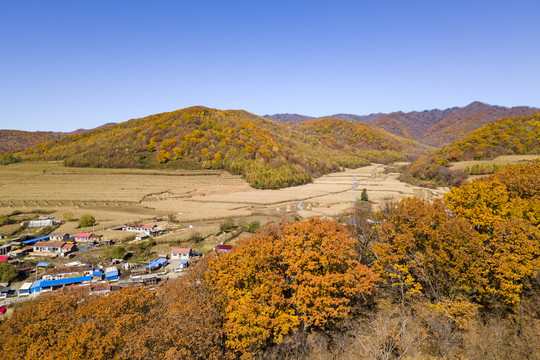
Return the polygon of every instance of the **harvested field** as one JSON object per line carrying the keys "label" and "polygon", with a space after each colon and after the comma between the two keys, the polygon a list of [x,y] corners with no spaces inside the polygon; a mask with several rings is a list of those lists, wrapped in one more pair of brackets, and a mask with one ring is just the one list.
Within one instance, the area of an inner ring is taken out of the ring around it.
{"label": "harvested field", "polygon": [[491,160],[479,160],[463,161],[452,163],[450,167],[453,170],[463,170],[467,167],[470,167],[476,164],[480,165],[503,164],[516,164],[520,162],[527,161],[531,161],[536,159],[540,159],[540,155],[504,155]]}
{"label": "harvested field", "polygon": [[[191,171],[161,170],[64,168],[59,161],[15,164],[0,167],[0,214],[8,214],[16,210],[27,212],[38,208],[61,220],[63,212],[71,212],[76,220],[84,214],[92,214],[98,223],[95,228],[77,229],[77,221],[72,221],[62,225],[58,230],[72,233],[78,231],[91,231],[120,240],[128,240],[129,236],[124,232],[106,230],[111,227],[129,222],[155,222],[153,217],[173,214],[181,227],[192,225],[196,227],[217,226],[227,217],[240,218],[247,222],[256,220],[262,222],[284,218],[319,216],[333,216],[350,207],[360,195],[363,188],[367,190],[370,201],[376,205],[386,198],[398,199],[408,196],[417,196],[428,199],[442,196],[446,189],[431,190],[413,186],[398,181],[396,173],[384,173],[385,166],[376,164],[358,169],[350,169],[318,178],[312,184],[277,190],[259,190],[251,188],[242,178],[223,171]],[[178,234],[163,238],[163,242],[183,240],[182,230],[178,230]]]}

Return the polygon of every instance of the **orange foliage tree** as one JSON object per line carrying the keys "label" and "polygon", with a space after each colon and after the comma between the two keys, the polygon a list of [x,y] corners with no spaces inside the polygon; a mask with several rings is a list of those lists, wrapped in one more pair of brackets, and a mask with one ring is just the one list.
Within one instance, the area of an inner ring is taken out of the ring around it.
{"label": "orange foliage tree", "polygon": [[375,286],[376,276],[373,271],[358,261],[357,243],[350,235],[345,228],[335,221],[314,218],[304,222],[270,226],[239,245],[233,253],[218,257],[211,262],[208,277],[211,284],[223,294],[222,306],[225,318],[224,328],[227,336],[227,345],[244,358],[248,358],[269,344],[280,342],[283,337],[302,323],[306,326],[325,327],[328,323],[348,316],[353,303],[359,296],[371,294]]}

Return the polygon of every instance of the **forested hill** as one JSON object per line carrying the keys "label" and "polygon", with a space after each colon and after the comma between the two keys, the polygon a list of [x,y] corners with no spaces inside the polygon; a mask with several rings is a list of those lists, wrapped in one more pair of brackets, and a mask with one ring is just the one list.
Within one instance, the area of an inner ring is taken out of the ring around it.
{"label": "forested hill", "polygon": [[528,116],[540,113],[540,109],[528,107],[514,107],[510,108],[490,105],[479,102],[474,102],[464,107],[456,107],[443,110],[428,110],[420,112],[408,112],[410,113],[396,112],[381,117],[370,123],[399,136],[407,137],[432,146],[444,146],[462,137],[483,125],[501,118],[506,117]]}
{"label": "forested hill", "polygon": [[[476,101],[464,107],[454,107],[442,110],[436,109],[431,110],[406,112],[400,111],[387,114],[379,113],[367,115],[340,114],[332,115],[327,117],[356,122],[361,122],[376,126],[398,136],[408,138],[430,146],[441,147],[450,144],[483,125],[504,117],[528,116],[540,113],[540,109],[526,106],[511,107],[495,106]],[[274,115],[265,115],[265,117],[284,122],[299,122],[316,118],[295,114],[276,114]]]}
{"label": "forested hill", "polygon": [[[244,176],[251,185],[258,188],[278,188],[306,183],[315,177],[347,167],[356,167],[367,164],[371,161],[388,162],[403,158],[406,153],[402,150],[416,148],[413,142],[387,134],[378,129],[356,128],[353,138],[336,137],[332,147],[326,146],[330,138],[315,136],[319,132],[311,125],[309,131],[296,130],[288,124],[271,120],[238,110],[223,111],[201,107],[192,107],[177,111],[153,115],[67,137],[29,148],[19,155],[24,159],[47,160],[63,160],[66,166],[153,168],[157,167],[174,168],[201,168],[224,169]],[[333,119],[336,129],[346,126],[344,121]]]}
{"label": "forested hill", "polygon": [[59,139],[68,135],[67,133],[57,132],[50,132],[38,131],[34,132],[15,130],[0,130],[0,154],[15,151],[21,150],[34,145]]}
{"label": "forested hill", "polygon": [[470,133],[462,139],[438,151],[436,155],[436,159],[443,159],[449,162],[464,160],[475,160],[492,159],[501,155],[513,155],[540,154],[540,114],[537,115],[507,118],[503,118],[485,125]]}
{"label": "forested hill", "polygon": [[[29,147],[44,143],[53,141],[70,135],[83,133],[89,131],[89,129],[81,129],[83,128],[70,132],[34,131],[36,132],[15,130],[0,130],[0,154],[5,153],[22,150]],[[116,124],[114,123],[108,123],[98,127],[100,128]]]}
{"label": "forested hill", "polygon": [[485,125],[470,133],[462,139],[451,144],[439,150],[431,156],[422,156],[411,165],[410,174],[413,178],[424,180],[435,181],[439,184],[459,185],[467,176],[463,171],[453,171],[449,169],[450,163],[465,160],[486,160],[495,158],[502,155],[540,155],[540,114],[535,115],[509,118],[503,118]]}
{"label": "forested hill", "polygon": [[414,141],[396,136],[385,131],[363,123],[347,121],[335,118],[318,118],[297,123],[291,124],[291,128],[307,135],[312,135],[317,137],[326,146],[333,149],[342,149],[348,151],[353,151],[354,149],[371,150],[393,150],[400,151],[406,149],[410,151],[421,146]]}

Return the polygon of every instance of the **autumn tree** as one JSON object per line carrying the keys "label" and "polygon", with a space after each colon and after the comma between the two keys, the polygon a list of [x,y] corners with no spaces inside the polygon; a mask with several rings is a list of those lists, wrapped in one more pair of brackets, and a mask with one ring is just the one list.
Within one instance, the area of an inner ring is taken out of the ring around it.
{"label": "autumn tree", "polygon": [[391,290],[396,288],[398,296],[403,301],[415,295],[426,295],[429,299],[438,300],[460,294],[470,294],[483,284],[482,239],[471,227],[469,223],[463,219],[452,217],[441,200],[431,202],[414,198],[408,198],[401,201],[387,220],[383,221],[379,229],[380,242],[373,246],[373,252],[377,258],[375,266],[385,278]]}
{"label": "autumn tree", "polygon": [[208,278],[213,287],[223,294],[222,306],[225,318],[224,328],[227,336],[227,345],[244,358],[248,358],[262,349],[268,344],[281,342],[282,338],[303,323],[307,326],[324,327],[329,323],[347,316],[354,301],[363,295],[371,295],[377,276],[368,268],[357,261],[356,242],[340,224],[335,221],[314,218],[300,223],[272,225],[240,244],[233,253],[219,257],[211,262]]}

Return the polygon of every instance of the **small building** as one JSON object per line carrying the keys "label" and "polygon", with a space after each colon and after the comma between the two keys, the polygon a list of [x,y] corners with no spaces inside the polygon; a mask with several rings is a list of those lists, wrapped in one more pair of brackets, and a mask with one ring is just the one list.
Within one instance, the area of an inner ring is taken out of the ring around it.
{"label": "small building", "polygon": [[0,263],[7,261],[8,261],[9,257],[10,256],[0,256]]}
{"label": "small building", "polygon": [[144,240],[149,238],[150,236],[146,233],[140,233],[135,236],[135,240]]}
{"label": "small building", "polygon": [[120,274],[117,268],[115,267],[109,267],[105,269],[105,276],[106,280],[117,280],[120,278]]}
{"label": "small building", "polygon": [[101,243],[102,239],[103,236],[101,235],[95,234],[91,234],[90,238],[89,239],[91,242],[96,243]]}
{"label": "small building", "polygon": [[40,284],[41,292],[53,291],[63,287],[77,285],[90,282],[92,278],[91,276],[85,276],[81,277],[72,277],[55,280],[50,280],[48,281],[42,280]]}
{"label": "small building", "polygon": [[46,270],[42,277],[42,280],[47,281],[68,278],[80,277],[91,276],[93,272],[93,270],[91,266],[85,264],[81,265],[72,266],[64,267],[59,267]]}
{"label": "small building", "polygon": [[59,255],[64,256],[76,250],[77,249],[75,244],[69,244],[64,242],[44,241],[38,241],[33,247],[33,255],[55,256]]}
{"label": "small building", "polygon": [[189,260],[192,256],[192,249],[190,248],[172,248],[171,251],[171,259],[182,259]]}
{"label": "small building", "polygon": [[86,243],[93,242],[92,237],[93,234],[91,233],[76,233],[74,236],[75,241],[78,242],[82,242]]}
{"label": "small building", "polygon": [[189,265],[189,261],[190,260],[184,259],[180,261],[180,263],[177,268],[174,269],[175,272],[177,272],[185,270]]}
{"label": "small building", "polygon": [[30,292],[31,294],[40,293],[41,291],[41,286],[42,280],[38,280],[33,282],[30,288]]}
{"label": "small building", "polygon": [[68,233],[56,232],[51,234],[50,235],[50,239],[51,241],[55,241],[64,242],[70,240],[70,236]]}
{"label": "small building", "polygon": [[0,299],[5,299],[7,298],[10,291],[10,286],[4,286],[0,285],[0,287],[3,287],[0,290]]}
{"label": "small building", "polygon": [[26,282],[21,285],[18,292],[18,296],[26,296],[30,295],[30,287],[32,286],[32,282]]}
{"label": "small building", "polygon": [[229,245],[225,245],[221,244],[223,245],[219,245],[214,249],[216,249],[218,253],[227,252],[225,253],[232,251],[233,247],[234,246]]}
{"label": "small building", "polygon": [[155,225],[157,224],[126,224],[122,229],[122,230],[142,233],[146,233],[147,235],[151,236],[157,233],[163,232],[165,230]]}
{"label": "small building", "polygon": [[0,245],[0,255],[7,255],[12,249],[12,245],[10,244],[2,244],[4,245]]}
{"label": "small building", "polygon": [[39,270],[39,268],[43,269],[48,267],[52,264],[48,263],[43,263],[41,262],[36,265],[36,266]]}
{"label": "small building", "polygon": [[29,221],[28,226],[29,228],[38,227],[42,227],[53,226],[54,223],[52,219],[49,219],[45,220],[35,220]]}
{"label": "small building", "polygon": [[149,264],[144,267],[148,270],[146,271],[152,271],[157,270],[167,265],[168,262],[166,258],[161,258],[154,260]]}
{"label": "small building", "polygon": [[93,269],[92,275],[93,281],[99,281],[103,279],[103,271],[101,269],[97,268],[95,269]]}

